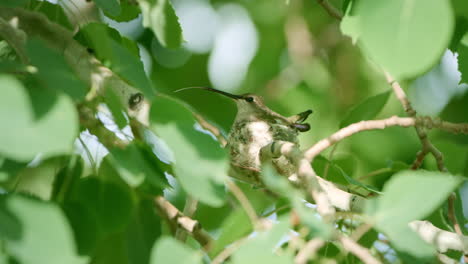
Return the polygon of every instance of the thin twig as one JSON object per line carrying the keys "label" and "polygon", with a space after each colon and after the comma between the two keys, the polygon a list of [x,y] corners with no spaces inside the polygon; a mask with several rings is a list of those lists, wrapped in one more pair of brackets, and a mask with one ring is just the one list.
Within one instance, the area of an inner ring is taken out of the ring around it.
{"label": "thin twig", "polygon": [[[194,199],[192,196],[188,195],[186,199],[186,201],[183,212],[184,215],[191,218],[194,214],[197,208],[198,202],[198,200]],[[175,238],[182,242],[185,242],[187,237],[187,233],[181,228],[177,228],[175,235]]]}
{"label": "thin twig", "polygon": [[[468,133],[468,124],[465,123],[457,124],[444,121],[436,120],[426,117],[401,117],[393,116],[387,119],[377,120],[361,121],[350,125],[339,130],[327,138],[321,140],[314,145],[305,152],[304,155],[307,160],[312,161],[316,156],[329,147],[350,136],[363,131],[380,129],[384,129],[388,127],[395,126],[407,127],[422,126],[419,128],[437,128],[446,131],[456,133]],[[439,151],[432,146],[429,150],[433,153]]]}
{"label": "thin twig", "polygon": [[194,114],[194,118],[195,117],[202,128],[210,132],[215,136],[222,147],[225,147],[227,144],[227,140],[218,128],[210,123],[200,115],[198,114]]}
{"label": "thin twig", "polygon": [[[456,217],[455,210],[455,203],[456,195],[457,194],[453,193],[449,196],[448,201],[448,217],[452,224],[455,231],[458,235],[462,236],[464,235],[459,223]],[[468,263],[468,256],[466,253],[464,256],[464,262],[467,263]]]}
{"label": "thin twig", "polygon": [[253,226],[255,226],[259,223],[257,214],[256,214],[255,210],[248,199],[240,188],[231,180],[227,180],[226,184],[228,188],[233,194],[239,202],[247,214]]}
{"label": "thin twig", "polygon": [[[412,165],[411,169],[418,169],[421,165],[425,157],[428,153],[432,153],[437,162],[439,170],[444,172],[448,169],[444,166],[443,155],[429,140],[425,129],[421,124],[416,124],[415,129],[419,139],[420,139],[422,146],[422,150],[418,153],[416,158]],[[398,100],[399,100],[408,116],[411,117],[417,117],[417,112],[412,108],[411,104],[407,98],[406,94],[400,85],[388,72],[384,72],[387,81],[391,86]]]}
{"label": "thin twig", "polygon": [[228,246],[215,257],[211,263],[214,264],[220,264],[222,263],[234,253],[248,238],[249,237],[244,237],[234,242]]}
{"label": "thin twig", "polygon": [[368,264],[380,264],[381,262],[372,255],[369,250],[363,247],[353,240],[351,238],[341,235],[338,239],[346,250],[350,252],[360,259],[363,263]]}
{"label": "thin twig", "polygon": [[317,0],[318,3],[326,10],[329,15],[339,20],[341,20],[343,16],[342,15],[340,11],[338,10],[326,0]]}
{"label": "thin twig", "polygon": [[297,264],[305,264],[307,263],[309,259],[311,259],[315,258],[315,256],[318,250],[324,245],[325,245],[325,241],[323,239],[319,238],[314,238],[306,243],[301,249],[296,256],[295,260],[293,261]]}

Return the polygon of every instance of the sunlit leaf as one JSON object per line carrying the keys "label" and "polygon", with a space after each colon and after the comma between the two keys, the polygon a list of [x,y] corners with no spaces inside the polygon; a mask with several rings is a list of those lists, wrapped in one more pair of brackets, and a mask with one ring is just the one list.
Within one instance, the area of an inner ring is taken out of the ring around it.
{"label": "sunlit leaf", "polygon": [[398,79],[410,78],[422,73],[436,63],[449,43],[454,29],[454,17],[449,1],[431,0],[419,0],[409,1],[405,0],[383,1],[364,0],[353,2],[353,12],[347,14],[342,23],[350,22],[348,15],[358,20],[353,20],[353,30],[347,30],[343,33],[359,38],[359,42],[365,52]]}
{"label": "sunlit leaf", "polygon": [[383,195],[368,204],[366,209],[367,213],[371,215],[375,222],[378,230],[389,236],[389,238],[398,248],[415,256],[425,257],[429,257],[432,253],[431,247],[427,245],[414,233],[409,230],[408,223],[413,220],[422,219],[428,215],[439,206],[456,187],[461,183],[461,179],[445,173],[424,171],[403,171],[393,176],[394,177],[384,186]]}
{"label": "sunlit leaf", "polygon": [[195,264],[202,263],[201,261],[202,255],[198,252],[192,249],[171,237],[163,237],[156,242],[153,248],[150,263],[153,264],[158,264],[162,263],[169,264]]}
{"label": "sunlit leaf", "polygon": [[182,30],[177,17],[170,1],[171,0],[138,0],[143,16],[143,25],[149,28],[153,31],[160,42],[164,46],[170,48],[176,48],[180,46],[182,42]]}
{"label": "sunlit leaf", "polygon": [[87,259],[76,254],[76,249],[73,234],[67,221],[61,210],[54,204],[49,203],[19,196],[8,197],[6,204],[7,208],[20,220],[22,231],[21,238],[14,240],[10,240],[5,244],[9,252],[24,264],[39,264],[88,263]]}
{"label": "sunlit leaf", "polygon": [[31,95],[35,100],[31,101],[28,93],[21,83],[14,78],[3,74],[0,78],[0,85],[2,92],[0,99],[0,122],[9,128],[4,129],[0,135],[0,153],[12,159],[20,161],[26,161],[33,158],[41,152],[44,157],[64,153],[69,153],[72,149],[74,139],[78,132],[77,115],[74,105],[68,97],[62,95],[58,95],[50,91],[38,89],[31,89]]}
{"label": "sunlit leaf", "polygon": [[149,80],[144,71],[143,64],[139,56],[139,50],[136,43],[122,36],[114,29],[102,23],[87,23],[74,38],[91,49],[94,53],[103,63],[108,64],[111,69],[125,81],[142,92],[147,98],[151,99],[154,95],[154,90],[152,84]]}
{"label": "sunlit leaf", "polygon": [[232,256],[232,264],[251,263],[263,263],[282,264],[293,263],[293,258],[289,253],[285,252],[282,254],[278,254],[274,252],[283,237],[289,234],[289,220],[283,219],[280,222],[275,224],[270,230],[263,232],[259,232],[240,247]]}
{"label": "sunlit leaf", "polygon": [[200,131],[195,128],[196,121],[190,111],[182,104],[170,98],[161,96],[157,96],[153,102],[150,115],[151,125],[151,129],[166,142],[174,154],[175,160],[173,164],[175,175],[180,182],[185,191],[200,201],[213,206],[221,206],[224,202],[224,188],[223,181],[227,170],[224,150],[220,148],[219,144],[208,135]]}

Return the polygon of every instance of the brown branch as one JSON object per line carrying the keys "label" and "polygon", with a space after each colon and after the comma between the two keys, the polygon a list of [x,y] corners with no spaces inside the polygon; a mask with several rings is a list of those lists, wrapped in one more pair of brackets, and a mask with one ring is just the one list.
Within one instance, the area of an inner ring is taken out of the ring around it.
{"label": "brown branch", "polygon": [[319,238],[314,238],[306,243],[301,249],[296,256],[294,262],[297,264],[305,264],[307,263],[309,259],[314,259],[318,250],[325,245],[325,241],[323,239]]}
{"label": "brown branch", "polygon": [[388,127],[395,126],[409,127],[416,125],[416,120],[413,118],[402,118],[394,116],[387,119],[379,120],[361,121],[357,123],[352,124],[346,127],[341,129],[330,136],[326,138],[321,140],[304,152],[304,157],[310,162],[318,155],[323,151],[334,144],[352,135],[363,131],[379,129],[384,129]]}
{"label": "brown branch", "polygon": [[[468,134],[468,124],[463,123],[457,124],[439,120],[434,120],[428,117],[401,117],[393,116],[387,119],[377,120],[361,121],[357,123],[354,123],[346,127],[341,129],[330,136],[321,140],[304,152],[304,155],[307,160],[311,162],[314,158],[327,148],[348,137],[363,131],[382,129],[393,126],[410,127],[419,127],[420,129],[429,128],[437,128],[448,132]],[[429,143],[429,151],[432,153],[440,153],[433,145]]]}
{"label": "brown branch", "polygon": [[217,139],[223,148],[227,145],[227,141],[223,134],[222,134],[218,128],[210,123],[200,115],[198,114],[194,114],[194,118],[195,117],[202,128],[212,133]]}
{"label": "brown branch", "polygon": [[370,252],[368,249],[363,247],[353,240],[351,238],[341,235],[338,239],[346,250],[352,253],[362,261],[363,263],[368,264],[380,264],[381,262],[374,257]]}
{"label": "brown branch", "polygon": [[[445,172],[447,169],[444,164],[443,155],[429,140],[426,131],[422,125],[416,123],[415,129],[419,139],[420,139],[422,146],[422,150],[418,153],[416,158],[412,165],[411,169],[418,169],[421,165],[425,157],[428,153],[432,153],[437,162],[438,168],[441,171]],[[400,85],[388,72],[384,72],[387,81],[391,86],[396,96],[402,105],[405,111],[409,117],[417,117],[417,112],[412,108],[411,104],[407,98],[406,94]]]}
{"label": "brown branch", "polygon": [[173,205],[162,196],[157,196],[154,201],[157,209],[161,216],[165,218],[172,232],[175,233],[177,228],[181,228],[199,242],[205,251],[208,251],[213,243],[213,240],[207,232],[201,228],[199,222],[190,218],[186,216],[182,213]]}

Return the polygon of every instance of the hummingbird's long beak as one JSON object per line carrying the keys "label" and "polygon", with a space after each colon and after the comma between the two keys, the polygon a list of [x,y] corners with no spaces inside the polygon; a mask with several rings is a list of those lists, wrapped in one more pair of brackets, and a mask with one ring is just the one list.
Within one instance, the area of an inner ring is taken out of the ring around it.
{"label": "hummingbird's long beak", "polygon": [[187,88],[182,88],[175,91],[173,92],[179,92],[184,90],[193,89],[201,89],[213,92],[218,93],[236,100],[239,99],[244,99],[244,97],[239,95],[236,95],[219,90],[213,88],[205,87],[185,87]]}

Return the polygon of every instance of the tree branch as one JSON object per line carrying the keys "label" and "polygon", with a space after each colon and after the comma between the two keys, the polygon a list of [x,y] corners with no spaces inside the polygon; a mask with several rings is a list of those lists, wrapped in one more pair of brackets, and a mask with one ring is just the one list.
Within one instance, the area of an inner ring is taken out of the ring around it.
{"label": "tree branch", "polygon": [[[420,139],[422,146],[422,150],[416,154],[417,156],[411,168],[412,169],[418,169],[421,165],[425,157],[428,153],[432,153],[437,162],[438,168],[441,171],[446,172],[447,170],[444,164],[443,155],[429,140],[426,132],[424,128],[420,124],[416,124],[415,129],[419,139]],[[402,88],[399,84],[388,72],[384,72],[387,81],[391,86],[396,96],[402,105],[404,109],[408,116],[413,118],[417,116],[417,112],[412,108],[411,104],[407,98],[406,94]]]}
{"label": "tree branch", "polygon": [[305,158],[310,162],[318,155],[327,148],[348,137],[357,133],[364,131],[380,129],[384,129],[391,126],[412,127],[412,126],[421,128],[438,128],[449,132],[458,133],[463,133],[468,134],[468,124],[463,123],[457,124],[439,120],[434,120],[428,117],[408,117],[404,118],[395,116],[389,118],[380,120],[361,121],[350,125],[341,129],[330,136],[321,140],[304,152]]}
{"label": "tree branch", "polygon": [[154,201],[157,209],[161,216],[165,218],[171,229],[174,234],[178,227],[182,229],[198,241],[205,251],[208,251],[213,243],[213,240],[207,232],[201,228],[199,222],[190,218],[186,216],[182,213],[173,205],[162,196],[157,196]]}
{"label": "tree branch", "polygon": [[[4,21],[8,21],[15,20],[17,24],[17,30],[12,32],[1,26],[2,30],[0,32],[5,39],[18,39],[18,30],[23,31],[28,38],[34,37],[38,38],[45,42],[50,48],[54,49],[63,55],[67,63],[81,80],[88,84],[91,89],[86,98],[87,100],[91,100],[98,96],[105,96],[105,88],[113,89],[123,105],[127,106],[129,114],[134,117],[141,123],[147,125],[148,121],[149,104],[146,100],[142,100],[137,104],[133,104],[131,98],[140,93],[139,90],[131,86],[110,70],[109,68],[105,67],[79,43],[73,37],[73,33],[59,25],[51,22],[45,15],[19,8],[14,8],[0,7],[0,18]],[[21,39],[21,41],[14,41],[15,49],[23,50],[27,39]]]}

